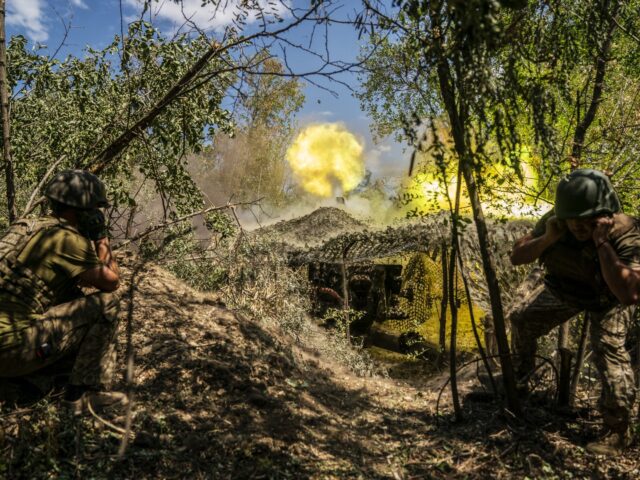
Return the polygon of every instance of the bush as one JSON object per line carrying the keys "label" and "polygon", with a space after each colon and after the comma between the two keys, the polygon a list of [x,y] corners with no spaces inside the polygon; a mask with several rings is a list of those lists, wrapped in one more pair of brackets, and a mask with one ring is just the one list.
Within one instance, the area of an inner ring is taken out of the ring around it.
{"label": "bush", "polygon": [[[346,340],[345,321],[338,321],[339,328],[324,332],[314,328],[310,315],[311,307],[311,287],[308,281],[306,267],[293,268],[288,265],[286,253],[275,238],[267,236],[254,236],[238,229],[235,224],[229,224],[229,217],[223,213],[223,217],[210,218],[206,220],[207,227],[214,231],[209,245],[202,245],[196,237],[193,228],[186,226],[167,230],[163,239],[145,243],[141,251],[147,258],[163,265],[178,277],[197,290],[215,292],[228,307],[243,314],[252,319],[277,326],[300,342],[311,345],[346,366],[359,375],[371,375],[376,369],[370,357],[364,349],[352,345]],[[339,318],[343,311],[335,311]]]}

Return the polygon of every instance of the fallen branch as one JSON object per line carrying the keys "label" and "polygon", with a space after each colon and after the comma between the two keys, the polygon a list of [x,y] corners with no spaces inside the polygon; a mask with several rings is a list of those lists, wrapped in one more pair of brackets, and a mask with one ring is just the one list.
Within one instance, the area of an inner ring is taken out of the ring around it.
{"label": "fallen branch", "polygon": [[[262,31],[246,36],[242,36],[224,45],[214,41],[209,48],[182,76],[148,112],[133,125],[125,131],[114,141],[100,152],[86,169],[97,175],[102,171],[142,132],[174,101],[185,93],[188,88],[209,63],[213,59],[234,48],[257,40],[261,38],[276,37],[294,28],[310,18],[318,9],[321,3],[319,2],[303,15],[281,28],[273,31]],[[224,68],[207,76],[208,80],[228,71],[228,68]]]}
{"label": "fallen branch", "polygon": [[[240,36],[224,45],[215,41],[211,42],[210,47],[137,122],[119,135],[113,142],[108,145],[84,168],[95,174],[99,174],[128,147],[130,143],[149,127],[154,120],[170,105],[179,98],[188,93],[190,89],[206,67],[215,58],[219,58],[228,51],[255,41],[261,38],[276,38],[281,35],[307,21],[317,12],[322,2],[318,2],[302,15],[290,23],[278,29],[272,31],[264,30],[245,36]],[[10,208],[15,203],[12,183],[13,175],[13,163],[5,160],[5,167],[7,179],[7,192],[8,204]],[[207,75],[206,82],[222,74],[237,70],[247,69],[247,66],[239,66],[232,68],[222,68]],[[25,210],[25,215],[44,201],[44,197],[39,197],[31,206],[29,211]],[[95,147],[95,144],[79,158],[86,158],[94,154],[90,151]],[[14,215],[10,213],[9,217],[12,222]],[[198,87],[202,86],[205,82],[201,82]],[[77,166],[82,162],[76,161]],[[5,42],[0,42],[3,46]],[[6,146],[9,142],[5,141]]]}
{"label": "fallen branch", "polygon": [[55,162],[51,166],[47,171],[33,191],[26,206],[23,211],[22,217],[25,217],[33,211],[44,199],[44,197],[40,197],[40,199],[36,202],[36,197],[54,171],[67,156],[63,155]]}
{"label": "fallen branch", "polygon": [[105,426],[116,432],[124,436],[127,434],[127,431],[102,418],[96,413],[91,405],[91,402],[87,402],[87,407],[89,412],[94,418]]}

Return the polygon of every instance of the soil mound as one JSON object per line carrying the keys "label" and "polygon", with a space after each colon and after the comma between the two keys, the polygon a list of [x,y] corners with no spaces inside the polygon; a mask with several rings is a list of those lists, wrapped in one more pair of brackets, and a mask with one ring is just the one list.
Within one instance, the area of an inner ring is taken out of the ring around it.
{"label": "soil mound", "polygon": [[279,222],[273,225],[258,230],[257,234],[268,234],[277,236],[280,241],[295,246],[316,246],[332,238],[345,233],[352,233],[362,231],[368,227],[365,223],[355,218],[345,211],[335,207],[322,207],[306,215],[289,220]]}
{"label": "soil mound", "polygon": [[[123,273],[121,327],[119,331],[119,380],[113,389],[132,393],[131,424],[124,456],[119,458],[128,412],[105,412],[96,417],[73,417],[64,409],[59,392],[51,392],[37,402],[18,407],[0,402],[0,478],[90,477],[95,478],[329,478],[367,471],[366,478],[385,476],[388,469],[385,452],[397,425],[390,431],[382,425],[393,424],[372,394],[383,384],[384,392],[394,392],[389,380],[356,378],[347,369],[296,342],[275,326],[266,325],[226,308],[215,295],[196,292],[163,269],[130,255],[120,259]],[[366,431],[373,425],[387,440],[372,443]],[[128,361],[134,366],[131,384],[126,381]],[[310,335],[318,335],[318,341],[329,342],[320,330],[312,329]],[[407,405],[409,410],[427,407],[423,401]],[[407,429],[410,425],[404,420],[398,424]],[[410,387],[412,400],[418,392]]]}

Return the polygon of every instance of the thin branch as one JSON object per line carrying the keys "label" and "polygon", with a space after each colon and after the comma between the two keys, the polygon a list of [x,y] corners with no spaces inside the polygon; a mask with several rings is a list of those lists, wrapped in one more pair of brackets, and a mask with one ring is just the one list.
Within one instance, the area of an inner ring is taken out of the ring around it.
{"label": "thin branch", "polygon": [[621,25],[614,15],[610,15],[610,20],[624,33],[637,43],[640,44],[640,37],[637,36],[627,29]]}
{"label": "thin branch", "polygon": [[54,60],[62,48],[66,43],[66,41],[70,32],[71,26],[70,22],[66,23],[63,17],[59,13],[55,7],[51,7],[54,12],[60,21],[62,25],[63,31],[63,36],[56,49],[53,53],[49,58],[50,61]]}
{"label": "thin branch", "polygon": [[113,249],[115,250],[119,249],[148,236],[157,231],[185,221],[197,216],[216,211],[227,209],[232,209],[242,206],[252,206],[257,204],[263,199],[261,198],[249,202],[227,203],[227,205],[210,207],[205,209],[182,216],[174,220],[161,223],[160,224],[151,226],[141,233],[123,242]]}
{"label": "thin branch", "polygon": [[26,206],[23,211],[22,217],[24,217],[31,213],[41,202],[41,201],[36,202],[36,197],[43,187],[46,182],[55,170],[66,157],[66,155],[62,155],[56,162],[55,161],[47,171],[33,191]]}
{"label": "thin branch", "polygon": [[104,419],[97,414],[91,405],[91,402],[87,401],[87,407],[89,412],[94,418],[107,427],[118,433],[122,435],[127,435],[127,430],[123,429]]}

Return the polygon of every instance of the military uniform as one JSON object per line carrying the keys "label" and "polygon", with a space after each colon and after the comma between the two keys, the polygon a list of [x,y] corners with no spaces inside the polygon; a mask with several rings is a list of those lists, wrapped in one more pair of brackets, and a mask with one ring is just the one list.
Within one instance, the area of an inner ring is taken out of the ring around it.
{"label": "military uniform", "polygon": [[0,377],[15,377],[29,374],[71,355],[76,357],[69,383],[76,385],[105,385],[110,383],[115,360],[115,336],[118,320],[118,300],[112,293],[100,293],[84,296],[77,286],[77,276],[84,272],[102,265],[97,256],[92,242],[83,236],[63,219],[47,217],[42,219],[17,222],[0,241],[0,313]]}
{"label": "military uniform", "polygon": [[[525,284],[520,300],[510,311],[509,318],[513,328],[517,374],[524,377],[534,366],[537,339],[582,311],[588,311],[591,320],[590,335],[594,362],[602,381],[600,405],[606,427],[616,431],[629,427],[632,407],[635,399],[635,383],[629,355],[625,347],[625,340],[636,306],[622,306],[610,291],[602,276],[596,248],[592,241],[580,242],[567,230],[561,239],[545,250],[540,259],[545,268],[545,275],[538,268]],[[621,213],[615,213],[613,217],[614,223],[609,236],[609,241],[621,261],[630,268],[640,269],[640,224],[638,220]],[[539,220],[533,231],[533,237],[541,237],[545,232],[547,218],[554,214],[553,210]]]}

